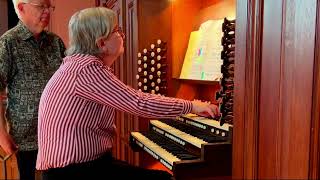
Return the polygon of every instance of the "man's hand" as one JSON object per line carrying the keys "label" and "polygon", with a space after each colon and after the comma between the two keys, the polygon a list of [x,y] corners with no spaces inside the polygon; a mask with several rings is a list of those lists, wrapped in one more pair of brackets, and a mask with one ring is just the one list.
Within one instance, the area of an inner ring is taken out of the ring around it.
{"label": "man's hand", "polygon": [[207,117],[210,116],[213,118],[216,118],[214,117],[219,116],[219,110],[217,106],[208,102],[203,102],[195,100],[196,101],[192,101],[193,108],[192,109],[192,113]]}
{"label": "man's hand", "polygon": [[6,154],[10,155],[16,152],[18,148],[17,146],[10,135],[5,129],[1,129],[0,132],[0,145],[5,152]]}

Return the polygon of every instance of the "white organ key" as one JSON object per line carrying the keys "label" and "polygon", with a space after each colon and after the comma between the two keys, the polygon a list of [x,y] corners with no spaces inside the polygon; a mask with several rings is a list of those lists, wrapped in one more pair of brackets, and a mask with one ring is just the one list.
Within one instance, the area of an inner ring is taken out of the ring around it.
{"label": "white organ key", "polygon": [[156,154],[169,163],[170,163],[171,166],[173,166],[173,162],[180,161],[181,161],[180,159],[172,155],[172,154],[165,150],[160,146],[153,142],[143,135],[141,133],[137,132],[131,132],[131,135],[134,137],[145,146],[151,150]]}
{"label": "white organ key", "polygon": [[204,144],[209,143],[198,138],[188,134],[175,128],[168,125],[160,121],[156,120],[151,120],[150,123],[159,128],[173,135],[178,137],[183,140],[190,143],[199,148],[201,148],[201,144]]}

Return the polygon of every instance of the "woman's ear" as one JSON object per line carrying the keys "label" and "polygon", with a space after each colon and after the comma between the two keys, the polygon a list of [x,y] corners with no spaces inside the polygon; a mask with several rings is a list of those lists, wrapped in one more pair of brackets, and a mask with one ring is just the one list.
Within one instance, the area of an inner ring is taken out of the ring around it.
{"label": "woman's ear", "polygon": [[101,51],[105,54],[108,54],[109,52],[108,46],[107,45],[105,41],[106,40],[105,37],[101,37],[96,40],[96,44],[97,46],[100,50]]}
{"label": "woman's ear", "polygon": [[99,49],[102,49],[105,45],[104,38],[103,37],[99,37],[96,41],[96,44]]}

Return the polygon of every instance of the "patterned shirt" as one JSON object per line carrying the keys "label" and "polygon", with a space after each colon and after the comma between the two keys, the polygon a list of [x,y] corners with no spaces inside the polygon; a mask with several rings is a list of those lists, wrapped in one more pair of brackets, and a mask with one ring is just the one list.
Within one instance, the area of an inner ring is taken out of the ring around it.
{"label": "patterned shirt", "polygon": [[36,168],[39,170],[45,170],[51,168],[57,168],[66,166],[70,164],[86,162],[97,159],[103,154],[111,149],[115,131],[115,109],[127,112],[132,114],[149,118],[173,118],[190,112],[193,104],[189,101],[173,98],[163,97],[158,95],[143,93],[127,86],[114,76],[109,67],[103,65],[100,59],[93,56],[78,54],[64,58],[63,63],[58,70],[49,81],[45,88],[41,97],[39,108],[38,136],[39,148]]}
{"label": "patterned shirt", "polygon": [[10,133],[21,151],[37,150],[37,138],[38,104],[43,90],[47,82],[60,65],[64,56],[65,47],[62,40],[55,34],[43,31],[40,35],[39,40],[35,39],[32,32],[30,32],[24,24],[20,21],[17,26],[8,31],[0,37],[0,90],[4,91],[6,87],[8,91],[8,102],[6,116],[10,126]]}

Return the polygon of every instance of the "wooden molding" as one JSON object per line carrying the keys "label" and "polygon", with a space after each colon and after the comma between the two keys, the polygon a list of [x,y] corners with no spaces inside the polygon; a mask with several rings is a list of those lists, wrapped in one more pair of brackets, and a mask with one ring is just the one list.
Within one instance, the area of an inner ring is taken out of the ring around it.
{"label": "wooden molding", "polygon": [[100,0],[95,0],[95,5],[96,7],[100,6]]}
{"label": "wooden molding", "polygon": [[320,131],[319,132],[320,126],[320,115],[319,111],[320,107],[320,49],[320,15],[320,0],[317,0],[317,7],[316,28],[315,50],[314,71],[313,96],[312,121],[311,126],[312,132],[311,130],[310,151],[310,162],[309,179],[317,179],[319,178],[319,174],[320,168],[319,170],[320,153],[319,155],[320,147],[320,139],[319,135]]}
{"label": "wooden molding", "polygon": [[262,1],[246,0],[237,0],[237,16],[236,40],[235,83],[235,101],[234,111],[235,115],[234,126],[233,142],[237,142],[233,144],[233,178],[238,179],[257,179],[257,153],[258,124],[259,108],[260,67],[261,57],[261,44],[262,22]]}
{"label": "wooden molding", "polygon": [[118,0],[108,0],[106,1],[104,6],[106,7],[113,8],[113,6],[114,6],[121,1]]}

